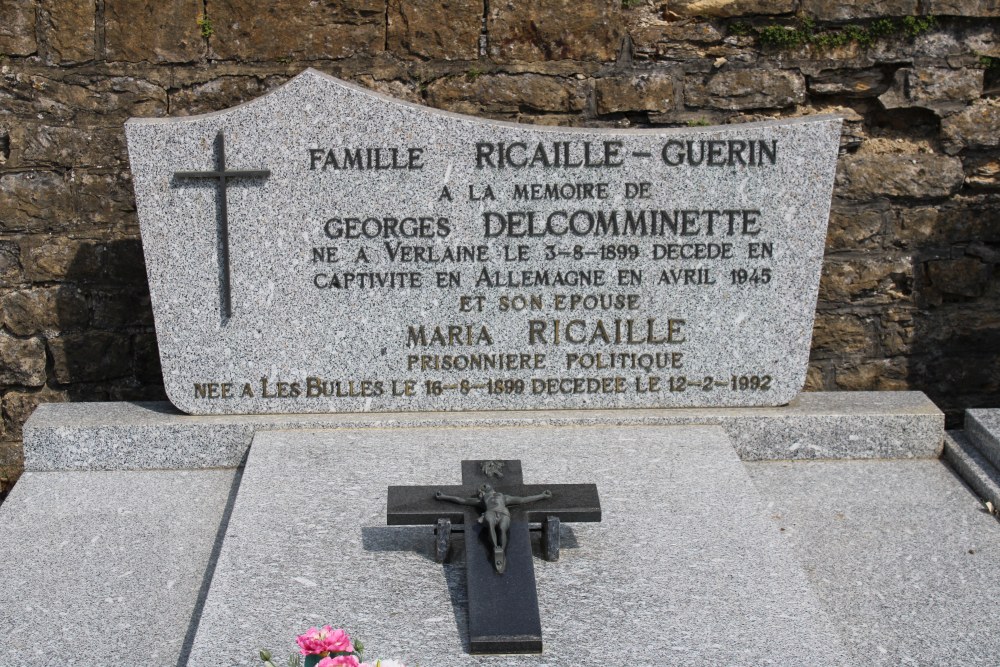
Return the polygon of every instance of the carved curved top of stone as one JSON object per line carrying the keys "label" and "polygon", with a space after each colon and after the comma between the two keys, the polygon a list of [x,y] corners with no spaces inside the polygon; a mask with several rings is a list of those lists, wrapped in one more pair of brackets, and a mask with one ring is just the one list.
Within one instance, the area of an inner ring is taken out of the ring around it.
{"label": "carved curved top of stone", "polygon": [[594,408],[781,404],[791,399],[804,382],[841,122],[829,116],[715,127],[628,130],[531,126],[457,115],[389,98],[308,69],[271,93],[230,109],[186,118],[130,119],[126,131],[165,385],[170,398],[180,409],[197,414],[452,409]]}

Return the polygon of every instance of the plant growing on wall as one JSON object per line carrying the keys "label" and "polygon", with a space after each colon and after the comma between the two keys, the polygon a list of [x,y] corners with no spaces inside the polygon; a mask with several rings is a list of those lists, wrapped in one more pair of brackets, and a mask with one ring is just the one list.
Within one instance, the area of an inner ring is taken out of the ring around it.
{"label": "plant growing on wall", "polygon": [[204,14],[197,16],[196,22],[199,27],[202,37],[208,39],[214,34],[214,29],[211,18]]}
{"label": "plant growing on wall", "polygon": [[756,27],[744,22],[737,22],[729,25],[729,34],[740,36],[756,36],[761,47],[775,49],[791,49],[807,45],[822,49],[835,48],[855,44],[865,47],[873,46],[877,41],[894,36],[904,36],[913,38],[930,31],[937,26],[937,19],[932,16],[920,17],[908,16],[901,19],[885,18],[876,18],[866,25],[850,24],[835,28],[825,29],[818,29],[814,20],[808,17],[799,18],[793,25],[773,24]]}

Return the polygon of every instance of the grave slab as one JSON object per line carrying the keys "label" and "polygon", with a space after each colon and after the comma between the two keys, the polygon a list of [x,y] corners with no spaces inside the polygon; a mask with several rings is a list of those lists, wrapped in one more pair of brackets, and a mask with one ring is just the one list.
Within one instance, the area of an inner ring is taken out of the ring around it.
{"label": "grave slab", "polygon": [[[191,656],[190,667],[253,665],[257,649],[268,646],[278,656],[293,649],[295,633],[326,622],[343,627],[365,642],[367,657],[395,658],[422,665],[590,665],[607,663],[638,665],[774,664],[847,665],[846,653],[787,545],[766,518],[764,506],[724,432],[719,427],[595,426],[545,426],[455,429],[421,428],[372,431],[367,429],[258,433],[253,442]],[[418,472],[422,483],[447,485],[458,483],[458,461],[467,458],[519,459],[537,483],[597,483],[603,507],[603,522],[564,526],[560,561],[534,560],[546,651],[542,656],[472,656],[467,654],[465,585],[461,563],[435,564],[432,529],[384,526],[386,486],[411,483]]]}
{"label": "grave slab", "polygon": [[235,470],[193,471],[73,472],[25,473],[0,508],[0,654],[6,664],[31,667],[183,664],[182,655],[190,648],[192,621],[202,600],[205,577],[234,480]]}
{"label": "grave slab", "polygon": [[941,452],[945,415],[921,392],[821,392],[799,394],[789,405],[772,408],[717,408],[657,410],[428,413],[309,415],[187,416],[165,402],[42,404],[24,426],[25,467],[29,470],[61,470],[237,467],[241,465],[254,434],[262,431],[331,428],[415,428],[433,426],[444,428],[527,425],[719,425],[726,431],[741,459],[909,458],[936,457]]}
{"label": "grave slab", "polygon": [[792,545],[811,583],[852,653],[851,664],[884,667],[903,665],[996,665],[1000,647],[997,619],[1000,614],[1000,581],[995,568],[1000,559],[1000,525],[947,465],[938,460],[917,461],[821,461],[745,463],[745,467],[765,500],[767,514],[785,542]]}
{"label": "grave slab", "polygon": [[711,127],[639,129],[562,128],[508,123],[452,114],[387,97],[309,68],[263,97],[230,109],[179,118],[130,119],[125,127],[166,392],[174,405],[188,413],[205,414],[782,405],[792,399],[804,385],[842,120],[824,116]]}

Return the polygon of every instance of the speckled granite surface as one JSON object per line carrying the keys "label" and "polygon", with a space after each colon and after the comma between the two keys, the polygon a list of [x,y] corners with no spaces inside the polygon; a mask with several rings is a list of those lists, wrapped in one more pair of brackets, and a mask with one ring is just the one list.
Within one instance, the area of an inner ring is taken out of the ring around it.
{"label": "speckled granite surface", "polygon": [[4,664],[21,667],[106,667],[114,665],[177,665],[184,647],[234,478],[234,470],[89,472],[25,473],[0,508],[0,655]]}
{"label": "speckled granite surface", "polygon": [[[580,614],[566,620],[554,613],[564,603],[626,625],[634,617],[652,639],[622,634],[629,645],[657,648],[656,661],[638,657],[631,664],[710,664],[757,665],[752,653],[718,657],[730,646],[712,639],[727,632],[717,611],[729,583],[742,581],[754,565],[725,550],[742,540],[752,545],[751,557],[776,534],[792,548],[776,561],[791,580],[759,579],[778,593],[749,588],[748,593],[763,600],[799,585],[801,572],[849,654],[846,665],[996,665],[1000,590],[996,573],[1000,524],[941,459],[743,463],[757,490],[746,491],[730,450],[700,451],[706,433],[713,442],[722,437],[716,429],[680,427],[562,426],[542,421],[537,429],[507,425],[487,432],[505,436],[505,452],[524,458],[528,480],[587,481],[626,477],[620,493],[602,488],[602,499],[620,520],[638,512],[637,500],[651,488],[661,524],[643,534],[633,523],[576,524],[565,531],[563,558],[559,563],[536,562],[548,643],[568,634],[578,641],[591,641]],[[233,481],[233,470],[25,473],[0,512],[0,654],[19,667],[59,665],[174,664],[197,617],[198,591]],[[249,593],[230,588],[213,614],[236,614],[251,596],[261,600],[246,622],[234,621],[235,631],[250,633],[268,625],[254,616],[285,617],[287,598],[312,610],[301,615],[301,623],[344,622],[363,639],[376,638],[385,652],[398,650],[386,639],[385,622],[439,641],[455,641],[464,616],[460,567],[433,564],[428,530],[384,527],[384,488],[388,483],[456,482],[457,470],[433,464],[439,455],[480,456],[496,450],[471,427],[444,429],[425,425],[411,428],[288,432],[256,436],[274,448],[248,470],[258,482],[240,492],[253,501],[229,533],[247,552],[229,552],[228,587],[244,577]],[[608,433],[600,441],[617,452],[610,463],[598,456],[599,448],[564,443],[553,432]],[[81,651],[70,658],[39,650],[70,633]],[[368,575],[337,569],[344,555],[377,562]],[[411,615],[385,603],[398,597],[414,600],[420,611]],[[647,555],[629,555],[614,537],[629,536]],[[378,586],[381,573],[411,574],[413,580]],[[305,553],[308,568],[291,575],[287,559]],[[114,418],[123,423],[155,418],[125,409]],[[644,586],[626,586],[621,577],[639,567]],[[704,537],[722,532],[722,550],[705,548]],[[696,605],[680,606],[678,594],[703,596]],[[459,651],[456,658],[418,664],[460,664],[469,657]],[[529,430],[545,433],[542,445],[519,435]],[[656,432],[655,443],[628,435],[636,431]],[[353,602],[356,589],[374,597],[364,605]],[[328,457],[329,440],[348,455]],[[737,516],[755,511],[759,517],[732,525]],[[699,593],[700,577],[710,577],[714,586]],[[799,654],[773,664],[802,665]],[[655,631],[641,625],[653,616],[661,620]],[[524,665],[559,664],[529,657]],[[691,632],[665,632],[688,624]],[[60,429],[74,420],[65,412]]]}
{"label": "speckled granite surface", "polygon": [[165,403],[94,403],[42,404],[24,426],[25,466],[30,470],[184,468],[233,467],[241,464],[255,432],[283,429],[408,428],[433,425],[442,428],[523,425],[619,425],[640,424],[661,425],[716,424],[724,428],[742,459],[891,458],[931,457],[940,454],[945,417],[922,392],[834,392],[800,394],[789,405],[775,408],[737,408],[652,410],[431,413],[399,413],[323,415],[187,416]]}
{"label": "speckled granite surface", "polygon": [[811,583],[852,654],[851,664],[877,667],[958,665],[996,667],[1000,653],[1000,577],[996,576],[1000,553],[1000,522],[986,512],[976,496],[941,461],[888,461],[760,462],[745,465],[765,500],[771,522],[788,544],[792,545]]}
{"label": "speckled granite surface", "polygon": [[996,467],[1000,468],[1000,409],[971,409],[966,411],[965,426],[966,433],[986,458]]}
{"label": "speckled granite surface", "polygon": [[[325,622],[345,626],[363,640],[371,657],[394,657],[416,665],[599,665],[611,661],[624,665],[847,665],[843,647],[775,526],[768,524],[763,503],[722,430],[716,427],[539,427],[443,430],[433,429],[276,432],[256,435],[191,656],[190,667],[252,665],[257,647],[291,650],[296,630]],[[434,564],[430,527],[385,527],[386,486],[390,484],[456,483],[461,458],[521,458],[526,481],[596,482],[604,508],[603,523],[564,526],[562,555],[558,562],[535,562],[545,647],[543,656],[473,657],[463,652],[464,590],[462,566]]]}
{"label": "speckled granite surface", "polygon": [[[642,130],[609,130],[519,125],[460,116],[395,100],[308,69],[269,94],[234,108],[199,116],[129,120],[126,133],[165,384],[171,402],[185,412],[199,414],[780,405],[795,397],[805,379],[841,124],[834,115],[722,126]],[[217,135],[223,134],[228,170],[268,171],[268,175],[231,176],[226,192],[227,224],[220,223],[221,189],[211,181],[176,174],[220,169]]]}
{"label": "speckled granite surface", "polygon": [[1000,508],[1000,472],[968,436],[968,431],[948,431],[945,436],[943,457],[980,499],[992,503],[995,508]]}

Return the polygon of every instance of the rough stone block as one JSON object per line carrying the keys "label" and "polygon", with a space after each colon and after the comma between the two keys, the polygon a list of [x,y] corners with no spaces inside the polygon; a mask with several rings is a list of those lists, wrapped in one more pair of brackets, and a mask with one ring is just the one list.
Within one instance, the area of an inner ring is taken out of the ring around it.
{"label": "rough stone block", "polygon": [[[571,525],[578,548],[563,548],[558,562],[534,561],[546,656],[542,659],[553,665],[596,665],[608,662],[608,636],[617,637],[615,662],[651,665],[677,653],[682,640],[684,661],[693,664],[848,664],[844,648],[830,626],[778,532],[767,521],[768,512],[723,433],[716,428],[525,428],[441,430],[433,428],[259,435],[253,442],[191,654],[190,667],[213,667],[263,646],[285,646],[310,616],[336,619],[364,640],[366,655],[404,659],[409,664],[461,667],[483,664],[482,657],[464,653],[465,586],[457,563],[442,567],[433,561],[433,534],[429,528],[386,526],[384,510],[387,485],[455,483],[456,476],[445,462],[473,458],[522,459],[526,475],[540,483],[596,483],[601,497],[603,522]],[[497,664],[523,664],[537,660],[493,658]],[[317,594],[328,590],[350,590],[350,595]],[[316,504],[332,508],[318,518]],[[399,616],[371,610],[392,608]],[[280,610],[268,601],[281,600]]]}
{"label": "rough stone block", "polygon": [[964,103],[978,98],[982,94],[983,82],[983,69],[956,69],[936,67],[925,68],[902,68],[896,71],[891,88],[877,98],[886,109],[917,107],[941,111],[953,108],[964,107]]}
{"label": "rough stone block", "polygon": [[725,70],[711,76],[706,83],[696,80],[689,80],[685,87],[685,102],[690,107],[703,107],[728,110],[740,110],[764,108],[783,108],[804,102],[806,93],[805,81],[802,75],[791,70]]}
{"label": "rough stone block", "polygon": [[918,246],[930,240],[943,241],[946,237],[940,224],[942,213],[937,207],[905,207],[893,211],[891,215],[892,224],[891,237],[897,240],[901,247],[907,248]]}
{"label": "rough stone block", "polygon": [[633,56],[640,59],[657,59],[673,61],[688,61],[694,71],[706,71],[710,65],[708,61],[721,57],[725,57],[735,62],[741,62],[749,57],[749,50],[745,48],[751,44],[732,45],[729,41],[724,42],[724,35],[720,28],[711,23],[692,20],[673,23],[658,23],[635,25],[629,27]]}
{"label": "rough stone block", "polygon": [[616,60],[625,33],[621,21],[621,6],[619,0],[597,0],[582,3],[574,0],[498,0],[490,3],[487,21],[488,48],[490,56],[499,62],[527,62],[553,60],[593,60],[606,62]]}
{"label": "rough stone block", "polygon": [[45,58],[48,62],[64,64],[84,62],[94,59],[95,51],[95,20],[96,6],[94,0],[42,0],[41,6],[46,20],[42,32],[45,50]]}
{"label": "rough stone block", "polygon": [[75,219],[81,223],[89,224],[99,228],[121,228],[136,225],[134,198],[128,174],[114,173],[101,173],[88,170],[82,170],[74,174],[75,180],[73,193],[75,209]]}
{"label": "rough stone block", "polygon": [[101,168],[122,168],[127,162],[124,134],[120,128],[95,127],[69,127],[19,121],[9,131],[9,167],[53,167],[76,168],[84,167]]}
{"label": "rough stone block", "polygon": [[84,327],[89,321],[89,307],[86,297],[73,286],[61,286],[57,287],[38,287],[10,292],[0,299],[3,313],[3,324],[13,333],[19,336],[27,336],[43,333],[47,333]]}
{"label": "rough stone block", "polygon": [[73,71],[54,68],[45,71],[46,75],[21,73],[1,79],[5,110],[10,115],[50,125],[67,125],[79,127],[118,122],[132,113],[142,113],[154,116],[165,114],[167,107],[167,93],[161,87],[135,77],[97,77],[93,80],[76,75]]}
{"label": "rough stone block", "polygon": [[[5,493],[13,483],[15,477],[23,471],[23,451],[20,442],[12,441],[0,442],[0,479],[5,479],[10,484],[5,488],[0,489],[0,494]],[[1,431],[4,435],[4,440],[7,436],[6,431]],[[16,475],[10,475],[16,469]]]}
{"label": "rough stone block", "polygon": [[852,98],[863,98],[881,95],[889,87],[890,83],[884,71],[880,68],[868,69],[840,69],[822,70],[818,73],[808,77],[808,88],[810,92],[820,95],[833,95]]}
{"label": "rough stone block", "polygon": [[836,191],[839,196],[849,199],[868,199],[880,196],[922,198],[945,197],[955,193],[963,184],[965,176],[961,161],[953,157],[927,153],[895,153],[869,154],[846,155],[839,160]]}
{"label": "rough stone block", "polygon": [[428,101],[433,106],[460,113],[475,114],[484,112],[491,113],[512,113],[524,108],[547,112],[569,112],[582,110],[586,104],[586,92],[578,80],[534,74],[522,74],[514,75],[500,74],[473,76],[464,75],[442,78],[432,83],[427,89]]}
{"label": "rough stone block", "polygon": [[988,200],[968,199],[957,199],[949,205],[930,207],[918,207],[902,206],[894,211],[894,228],[891,235],[904,247],[916,247],[933,245],[942,246],[957,244],[970,244],[978,241],[992,243],[996,241],[1000,235],[1000,229],[994,222],[997,211],[996,206]]}
{"label": "rough stone block", "polygon": [[25,242],[22,261],[25,275],[33,281],[63,280],[69,278],[83,283],[119,285],[123,282],[143,280],[145,276],[141,245],[135,240],[98,241],[68,238],[64,236],[29,237]]}
{"label": "rough stone block", "polygon": [[915,311],[914,307],[891,307],[884,310],[881,315],[881,330],[879,338],[885,354],[893,357],[907,355],[912,351],[912,346],[916,340]]}
{"label": "rough stone block", "polygon": [[800,10],[820,20],[829,21],[849,20],[872,17],[918,15],[920,11],[919,0],[844,0],[840,2],[831,2],[827,0],[802,0]]}
{"label": "rough stone block", "polygon": [[479,55],[479,45],[483,16],[483,0],[389,0],[388,15],[388,46],[390,51],[402,57],[408,57],[451,60],[476,60]]}
{"label": "rough stone block", "polygon": [[84,333],[63,335],[49,339],[49,346],[54,361],[53,371],[56,381],[62,384],[99,381],[121,377],[129,372],[131,359],[126,337],[115,333],[100,331],[89,331]]}
{"label": "rough stone block", "polygon": [[139,382],[150,385],[161,385],[163,380],[157,342],[154,334],[137,334],[133,339],[132,345],[133,351],[133,366],[136,378]]}
{"label": "rough stone block", "polygon": [[148,292],[143,285],[140,290],[132,289],[101,290],[92,292],[91,297],[93,308],[93,323],[97,328],[112,329],[124,327],[144,327],[153,325],[153,321]]}
{"label": "rough stone block", "polygon": [[1000,188],[1000,158],[994,155],[973,155],[963,156],[963,166],[966,171],[966,184],[971,187],[994,190]]}
{"label": "rough stone block", "polygon": [[770,15],[792,13],[796,8],[796,0],[672,0],[666,4],[666,10],[681,17],[702,17],[706,16],[724,18],[754,15]]}
{"label": "rough stone block", "polygon": [[669,74],[656,72],[636,74],[629,76],[617,76],[598,79],[595,84],[596,113],[601,114],[628,111],[646,111],[663,112],[675,108],[675,90],[673,77]]}
{"label": "rough stone block", "polygon": [[215,111],[240,104],[268,92],[270,85],[259,77],[221,76],[172,92],[170,96],[172,114],[183,116]]}
{"label": "rough stone block", "polygon": [[374,54],[384,50],[386,0],[350,0],[334,3],[305,0],[276,0],[263,7],[238,0],[213,0],[211,10],[214,33],[211,42],[212,51],[218,58],[248,60],[272,60],[280,58],[311,59],[337,59],[359,54]]}
{"label": "rough stone block", "polygon": [[874,256],[846,257],[829,256],[825,260],[820,284],[819,299],[820,303],[833,304],[858,303],[870,305],[896,303],[909,292],[913,282],[913,269],[912,260],[908,257],[885,256],[873,255]]}
{"label": "rough stone block", "polygon": [[26,56],[35,53],[37,49],[36,36],[36,2],[32,0],[0,0],[0,53],[19,56]]}
{"label": "rough stone block", "polygon": [[0,385],[20,385],[34,387],[42,386],[45,382],[46,376],[46,366],[45,343],[39,338],[19,339],[0,332]]}
{"label": "rough stone block", "polygon": [[22,437],[22,429],[23,425],[38,406],[43,403],[64,402],[70,399],[66,393],[44,387],[38,391],[31,391],[13,390],[4,394],[2,400],[2,408],[3,418],[6,428],[6,436],[19,441]]}
{"label": "rough stone block", "polygon": [[885,235],[889,213],[887,205],[852,204],[845,202],[835,201],[831,209],[827,240],[827,250],[839,250],[876,249],[881,248],[881,242]]}
{"label": "rough stone block", "polygon": [[925,10],[927,14],[941,16],[980,17],[995,17],[1000,16],[1000,2],[996,0],[925,0]]}
{"label": "rough stone block", "polygon": [[[70,274],[87,273],[87,267],[97,269],[96,263],[90,262],[85,264],[83,260],[87,253],[85,249],[89,249],[93,244],[87,241],[74,240],[57,236],[49,238],[29,238],[25,244],[25,273],[32,281],[60,280],[67,278]],[[77,261],[78,255],[81,261]]]}
{"label": "rough stone block", "polygon": [[685,42],[707,45],[722,42],[724,35],[717,25],[707,21],[681,21],[679,22],[662,22],[630,28],[630,35],[632,39],[634,49],[640,52],[656,52],[658,44]]}
{"label": "rough stone block", "polygon": [[20,260],[20,245],[14,241],[0,240],[0,286],[8,286],[21,282],[23,271]]}
{"label": "rough stone block", "polygon": [[[205,4],[200,0],[161,0],[157,2],[135,2],[131,0],[105,0],[105,25],[107,58],[112,61],[149,62],[191,62],[205,55],[205,45],[197,19],[203,15]],[[212,1],[212,17],[214,21],[216,3]]]}
{"label": "rough stone block", "polygon": [[39,75],[17,77],[11,90],[16,99],[10,111],[32,117],[37,116],[40,120],[65,122],[81,125],[99,122],[106,123],[120,120],[131,115],[154,116],[165,115],[167,107],[167,93],[163,87],[132,76],[113,76],[92,81],[71,77],[62,80]]}
{"label": "rough stone block", "polygon": [[874,351],[875,339],[873,328],[866,319],[853,315],[830,314],[821,312],[817,314],[813,337],[811,359],[840,358],[868,354]]}
{"label": "rough stone block", "polygon": [[23,475],[0,509],[0,571],[0,628],[0,652],[10,664],[29,667],[55,665],[68,659],[62,650],[53,646],[53,633],[72,633],[73,661],[92,665],[183,665],[181,658],[234,479],[234,470],[204,471],[150,471],[138,473],[48,473]]}
{"label": "rough stone block", "polygon": [[1000,144],[1000,101],[993,99],[978,100],[958,113],[945,117],[942,121],[942,139],[947,153],[954,154],[966,148],[992,148]]}
{"label": "rough stone block", "polygon": [[991,266],[976,257],[959,257],[961,258],[933,260],[926,262],[927,277],[934,288],[941,293],[958,295],[968,297],[977,297],[982,296],[989,282],[991,275]]}
{"label": "rough stone block", "polygon": [[72,185],[62,174],[52,171],[25,171],[0,174],[0,232],[36,232],[63,229],[73,224],[75,218]]}
{"label": "rough stone block", "polygon": [[904,389],[909,386],[906,380],[906,369],[902,367],[898,360],[892,359],[877,359],[879,360],[839,363],[834,370],[834,384],[840,390],[853,392],[862,391],[896,391]]}

